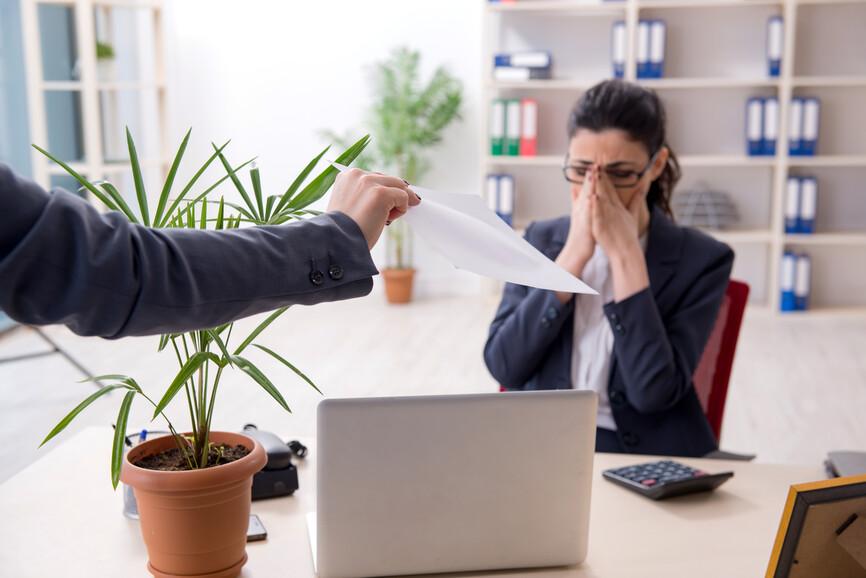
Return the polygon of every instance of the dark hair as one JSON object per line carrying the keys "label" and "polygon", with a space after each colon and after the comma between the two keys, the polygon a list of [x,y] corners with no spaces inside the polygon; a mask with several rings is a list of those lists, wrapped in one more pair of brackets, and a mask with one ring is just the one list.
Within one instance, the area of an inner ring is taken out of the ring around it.
{"label": "dark hair", "polygon": [[670,201],[673,189],[682,174],[676,157],[666,142],[666,115],[663,105],[654,91],[619,79],[602,81],[585,92],[573,107],[568,120],[568,136],[570,140],[582,128],[598,133],[610,128],[625,131],[633,141],[642,143],[650,156],[666,145],[670,154],[662,174],[652,183],[647,196],[648,207],[657,206],[673,219]]}

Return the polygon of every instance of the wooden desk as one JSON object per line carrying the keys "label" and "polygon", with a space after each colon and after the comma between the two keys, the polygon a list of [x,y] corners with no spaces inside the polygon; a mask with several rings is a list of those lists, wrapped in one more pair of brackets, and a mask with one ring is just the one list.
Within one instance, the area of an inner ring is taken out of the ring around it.
{"label": "wooden desk", "polygon": [[[789,486],[826,478],[822,468],[691,459],[680,461],[711,471],[734,470],[735,476],[715,491],[654,502],[604,480],[600,470],[645,461],[643,456],[598,454],[595,463],[588,560],[579,567],[523,571],[474,573],[470,576],[496,576],[550,578],[664,576],[668,577],[759,576],[765,573]],[[112,430],[92,427],[79,434],[0,486],[0,574],[17,578],[54,576],[75,577],[147,577],[146,554],[137,522],[122,516],[123,492],[112,492],[109,479],[109,461]],[[248,578],[269,578],[280,576],[315,578],[304,514],[315,509],[315,444],[310,444],[310,458],[298,462],[300,490],[292,497],[253,502],[252,510],[259,515],[268,531],[267,541],[248,544],[249,560],[241,576]]]}

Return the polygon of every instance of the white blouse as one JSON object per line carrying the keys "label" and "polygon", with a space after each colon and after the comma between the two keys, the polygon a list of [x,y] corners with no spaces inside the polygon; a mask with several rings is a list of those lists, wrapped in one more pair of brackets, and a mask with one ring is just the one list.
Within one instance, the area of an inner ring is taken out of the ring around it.
{"label": "white blouse", "polygon": [[[612,331],[603,311],[603,305],[613,300],[614,296],[610,263],[601,246],[597,244],[592,256],[585,266],[580,279],[597,291],[598,295],[579,294],[575,296],[575,311],[574,334],[571,368],[571,388],[595,391],[598,395],[597,426],[611,430],[617,429],[612,413],[608,396],[608,387],[610,364],[614,339]],[[647,245],[647,234],[640,238],[641,246],[645,254]]]}

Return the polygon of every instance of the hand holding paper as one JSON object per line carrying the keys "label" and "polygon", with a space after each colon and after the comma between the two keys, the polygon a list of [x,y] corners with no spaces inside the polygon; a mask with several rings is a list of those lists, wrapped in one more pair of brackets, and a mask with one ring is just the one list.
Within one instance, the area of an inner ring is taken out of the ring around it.
{"label": "hand holding paper", "polygon": [[[430,244],[455,266],[484,276],[526,286],[565,292],[595,294],[597,293],[581,281],[561,268],[518,235],[492,211],[486,205],[479,196],[443,192],[410,186],[424,201],[416,206],[410,206],[404,218],[413,230]],[[345,170],[344,166],[331,162],[336,169]]]}

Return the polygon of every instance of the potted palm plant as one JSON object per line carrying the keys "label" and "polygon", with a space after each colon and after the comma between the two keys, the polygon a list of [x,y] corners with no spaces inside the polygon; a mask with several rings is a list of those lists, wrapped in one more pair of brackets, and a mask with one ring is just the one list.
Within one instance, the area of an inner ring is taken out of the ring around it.
{"label": "potted palm plant", "polygon": [[[462,84],[442,66],[435,70],[428,82],[422,83],[420,76],[421,53],[399,46],[385,61],[377,63],[373,69],[374,101],[366,112],[365,127],[372,137],[372,144],[357,161],[360,168],[379,170],[401,176],[412,184],[418,184],[431,166],[425,155],[431,147],[441,142],[444,129],[456,119],[460,118],[459,111],[462,99]],[[387,299],[392,303],[410,302],[414,275],[411,231],[401,219],[388,226],[385,242],[386,252],[386,263],[382,273],[385,280]],[[326,131],[328,138],[345,145],[349,140]]]}
{"label": "potted palm plant", "polygon": [[[247,354],[254,350],[272,357],[315,388],[309,378],[279,354],[254,342],[260,334],[289,308],[276,310],[247,335],[233,334],[233,323],[208,329],[160,336],[158,351],[169,350],[177,357],[179,368],[160,397],[150,397],[131,376],[116,374],[98,376],[92,380],[108,383],[79,404],[47,435],[43,444],[61,432],[83,409],[111,391],[123,392],[115,430],[111,464],[111,480],[115,489],[120,479],[135,489],[142,532],[149,553],[148,569],[156,576],[237,576],[246,560],[245,544],[250,509],[252,477],[267,461],[262,446],[247,436],[211,429],[217,391],[225,371],[239,370],[267,392],[283,409],[290,410],[282,394]],[[252,160],[233,168],[224,154],[225,145],[218,147],[177,195],[172,193],[177,172],[190,137],[189,131],[180,146],[155,205],[150,205],[133,139],[127,129],[127,141],[138,208],[135,212],[111,183],[104,181],[90,182],[67,165],[39,147],[34,147],[60,165],[109,209],[122,212],[130,221],[155,228],[174,227],[228,229],[247,224],[278,224],[316,213],[307,207],[323,196],[336,179],[337,170],[330,167],[302,187],[328,148],[310,162],[284,194],[264,197],[259,172],[254,164],[249,172],[252,195],[237,174]],[[164,417],[171,435],[142,442],[123,456],[127,424],[133,401],[140,396],[154,407],[153,418]],[[186,396],[191,424],[188,432],[180,433],[163,412],[182,391]],[[218,159],[227,174],[196,197],[190,192],[207,168]],[[226,180],[231,180],[243,200],[243,204],[209,200],[209,195]],[[337,157],[338,162],[350,164],[369,142],[366,136]],[[169,466],[150,466],[151,461],[169,461]]]}

